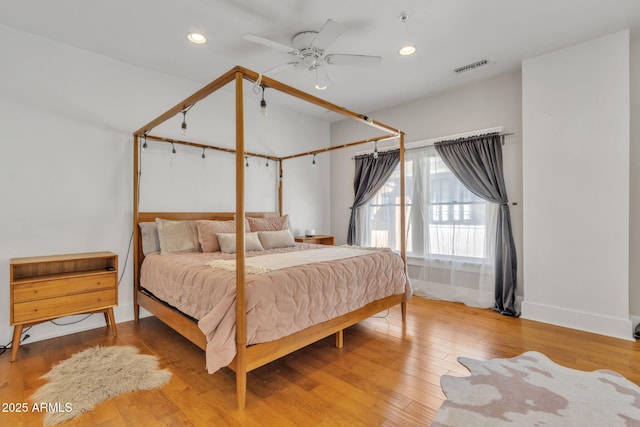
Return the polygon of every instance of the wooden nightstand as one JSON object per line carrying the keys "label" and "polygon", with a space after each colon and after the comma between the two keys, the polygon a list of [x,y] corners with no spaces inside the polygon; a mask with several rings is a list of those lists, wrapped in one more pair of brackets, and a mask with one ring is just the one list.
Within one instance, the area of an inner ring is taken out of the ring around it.
{"label": "wooden nightstand", "polygon": [[14,329],[11,361],[15,361],[24,327],[65,316],[84,313],[103,312],[108,326],[112,328],[113,336],[118,335],[112,308],[118,304],[117,270],[118,266],[118,256],[110,252],[89,253],[19,258],[10,259],[10,321]]}
{"label": "wooden nightstand", "polygon": [[305,243],[317,244],[330,245],[334,245],[335,241],[334,236],[330,235],[316,235],[311,237],[307,236],[296,236],[295,239],[296,242]]}

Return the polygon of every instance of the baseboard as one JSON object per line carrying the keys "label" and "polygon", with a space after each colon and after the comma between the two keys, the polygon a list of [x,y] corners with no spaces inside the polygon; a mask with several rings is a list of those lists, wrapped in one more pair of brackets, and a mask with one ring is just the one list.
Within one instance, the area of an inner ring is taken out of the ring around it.
{"label": "baseboard", "polygon": [[516,295],[515,300],[515,306],[518,313],[521,313],[522,311],[522,305],[524,300],[522,295]]}
{"label": "baseboard", "polygon": [[522,318],[574,329],[590,332],[607,336],[629,340],[634,340],[633,335],[633,327],[632,320],[628,318],[606,316],[549,305],[527,302],[525,299],[522,303]]}

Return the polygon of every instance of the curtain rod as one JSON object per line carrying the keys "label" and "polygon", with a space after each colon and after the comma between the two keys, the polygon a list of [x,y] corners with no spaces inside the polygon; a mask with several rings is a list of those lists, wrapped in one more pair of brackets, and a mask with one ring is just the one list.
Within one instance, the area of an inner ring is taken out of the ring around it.
{"label": "curtain rod", "polygon": [[[405,150],[407,150],[431,146],[438,142],[453,140],[493,133],[500,133],[501,136],[513,135],[513,133],[503,133],[504,126],[498,126],[496,127],[482,129],[451,135],[410,142],[405,144]],[[396,143],[392,145],[378,148],[378,152],[393,150],[399,147]],[[372,150],[365,150],[355,153],[355,156],[370,154],[374,151]]]}

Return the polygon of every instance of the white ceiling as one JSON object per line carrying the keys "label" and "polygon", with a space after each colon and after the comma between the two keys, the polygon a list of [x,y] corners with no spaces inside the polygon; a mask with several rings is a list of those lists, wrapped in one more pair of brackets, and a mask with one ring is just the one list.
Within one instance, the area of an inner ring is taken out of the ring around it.
{"label": "white ceiling", "polygon": [[[327,68],[333,85],[325,91],[314,90],[314,75],[301,68],[291,69],[277,75],[276,79],[362,114],[405,102],[509,70],[518,69],[522,60],[628,28],[632,37],[640,36],[640,0],[266,0],[32,0],[18,1],[0,0],[0,24],[41,36],[132,64],[181,77],[204,85],[237,64],[261,72],[292,60],[287,54],[244,40],[242,35],[251,33],[288,45],[293,35],[304,30],[318,31],[328,18],[343,24],[349,29],[327,49],[327,53],[350,53],[383,56],[381,65],[374,69],[368,69],[333,65]],[[454,74],[453,69],[482,59],[490,60],[489,66],[461,75]],[[203,32],[208,38],[206,45],[193,45],[184,36],[191,31]],[[417,46],[417,53],[410,57],[401,57],[396,50],[408,43]],[[398,17],[405,11],[410,18],[403,24]]]}

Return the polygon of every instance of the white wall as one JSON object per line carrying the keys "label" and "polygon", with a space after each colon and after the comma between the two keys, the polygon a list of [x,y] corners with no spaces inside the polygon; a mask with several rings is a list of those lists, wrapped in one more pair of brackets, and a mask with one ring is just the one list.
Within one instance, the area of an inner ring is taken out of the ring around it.
{"label": "white wall", "polygon": [[[201,85],[123,63],[8,28],[0,25],[0,48],[4,59],[0,78],[0,112],[3,140],[0,161],[0,284],[0,343],[9,343],[12,333],[9,320],[9,258],[17,257],[108,250],[118,253],[122,278],[119,291],[119,305],[115,311],[117,323],[133,318],[131,258],[124,270],[132,228],[132,132],[198,89]],[[229,154],[207,152],[207,159],[201,159],[201,150],[178,146],[176,155],[171,154],[169,145],[149,142],[149,149],[143,154],[142,209],[233,210],[233,166]],[[281,156],[329,146],[329,123],[270,105],[268,118],[259,115],[258,100],[246,84],[246,149]],[[329,164],[319,162],[316,169],[310,168],[310,159],[285,163],[284,196],[285,212],[290,213],[293,229],[299,232],[312,225],[317,229],[329,231]],[[210,100],[197,105],[188,113],[189,140],[229,146],[234,145],[233,92],[222,91]],[[247,210],[276,210],[276,164],[267,167],[261,160],[251,158],[247,174]],[[60,327],[48,322],[33,327],[28,342],[104,325],[104,318],[95,315],[77,324]],[[151,133],[175,132],[181,122],[181,116]],[[57,321],[64,324],[80,319],[84,316],[72,316]]]}
{"label": "white wall", "polygon": [[[194,211],[235,211],[235,155],[221,151],[205,150],[206,159],[202,159],[202,149],[176,145],[177,154],[171,154],[172,145],[160,142],[148,141],[148,148],[140,154],[142,163],[140,210],[157,211],[189,210]],[[259,99],[253,96],[252,83],[245,82],[243,90],[247,99],[245,106],[245,151],[280,156],[296,154],[328,146],[330,123],[269,104],[267,118],[259,114]],[[311,156],[283,161],[283,209],[290,217],[294,233],[301,234],[307,227],[329,231],[329,165],[318,160],[314,169]],[[188,133],[186,139],[222,147],[233,147],[235,142],[235,122],[234,93],[226,89],[196,104],[187,114]],[[278,211],[278,164],[260,157],[248,157],[249,167],[245,167],[246,211]],[[182,120],[180,116],[153,130],[150,134],[184,139],[179,132]],[[264,97],[269,100],[269,88]]]}
{"label": "white wall", "polygon": [[[506,137],[503,153],[504,174],[509,200],[519,204],[511,207],[511,216],[519,266],[522,264],[522,211],[521,207],[522,193],[521,162],[521,77],[519,71],[514,71],[409,103],[368,114],[374,119],[405,132],[405,142],[410,142],[451,135],[498,126],[504,126],[505,131],[515,135]],[[353,183],[354,175],[354,166],[353,155],[359,151],[373,148],[372,144],[333,151],[331,155],[331,218],[332,232],[336,237],[336,242],[344,244],[346,240],[350,210],[354,197]],[[360,125],[348,119],[331,125],[331,145],[337,145],[362,138]],[[521,296],[523,291],[522,268],[519,267],[517,295]]]}
{"label": "white wall", "polygon": [[629,276],[630,292],[630,313],[637,318],[635,323],[640,322],[640,261],[640,214],[640,38],[631,39],[630,46],[630,99],[631,105],[630,114],[631,118],[630,141],[630,246],[629,254],[630,264]]}
{"label": "white wall", "polygon": [[632,336],[629,312],[629,32],[624,31],[524,61],[522,74],[523,108],[524,266],[526,288],[522,311],[522,317],[628,339]]}

